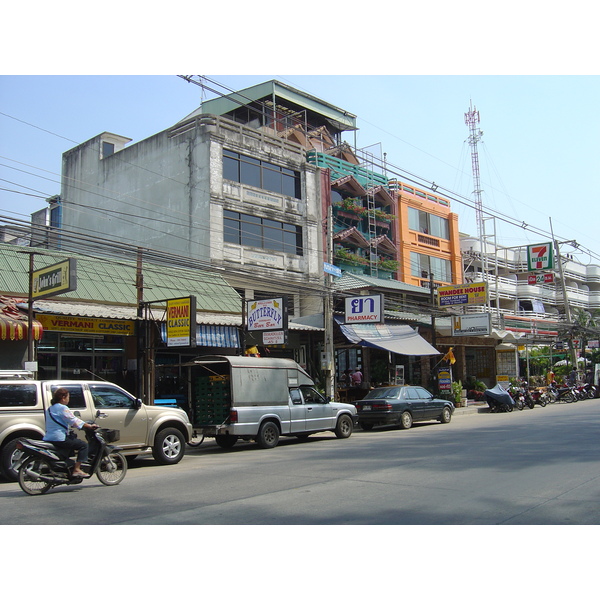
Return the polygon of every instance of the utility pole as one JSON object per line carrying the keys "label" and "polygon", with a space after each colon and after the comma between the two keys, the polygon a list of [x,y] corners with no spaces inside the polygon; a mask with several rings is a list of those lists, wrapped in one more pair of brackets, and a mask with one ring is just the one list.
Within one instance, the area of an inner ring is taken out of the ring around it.
{"label": "utility pole", "polygon": [[[567,295],[566,286],[561,256],[559,242],[554,237],[552,221],[549,217],[551,233],[556,255],[561,283],[565,313],[566,318],[568,325],[572,324],[570,308]],[[573,346],[573,335],[570,336],[569,346],[572,364],[577,369],[577,358],[575,350]]]}
{"label": "utility pole", "polygon": [[[325,345],[326,367],[326,380],[325,395],[333,399],[335,395],[335,366],[333,336],[333,309],[332,290],[331,283],[333,275],[326,273],[326,293],[324,311]],[[332,228],[333,224],[332,211],[332,206],[330,205],[327,210],[327,223],[326,221],[327,233],[326,239],[327,245],[327,262],[331,264],[333,259],[333,241]]]}

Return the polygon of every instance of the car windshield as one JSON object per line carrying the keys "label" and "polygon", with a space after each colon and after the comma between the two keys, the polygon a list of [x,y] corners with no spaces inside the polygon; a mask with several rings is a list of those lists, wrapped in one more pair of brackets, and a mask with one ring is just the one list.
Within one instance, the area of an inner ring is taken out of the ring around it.
{"label": "car windshield", "polygon": [[371,399],[386,398],[399,398],[402,388],[396,387],[387,387],[385,388],[379,388],[372,390],[365,396],[365,400]]}

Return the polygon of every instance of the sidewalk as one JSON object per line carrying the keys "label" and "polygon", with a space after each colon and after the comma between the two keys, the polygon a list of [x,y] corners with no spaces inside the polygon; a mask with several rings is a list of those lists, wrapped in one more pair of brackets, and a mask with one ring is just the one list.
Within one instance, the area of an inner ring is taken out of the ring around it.
{"label": "sidewalk", "polygon": [[488,412],[489,408],[487,402],[482,402],[468,401],[467,406],[465,407],[456,407],[453,414],[453,417],[461,416],[466,415],[475,415],[481,412]]}

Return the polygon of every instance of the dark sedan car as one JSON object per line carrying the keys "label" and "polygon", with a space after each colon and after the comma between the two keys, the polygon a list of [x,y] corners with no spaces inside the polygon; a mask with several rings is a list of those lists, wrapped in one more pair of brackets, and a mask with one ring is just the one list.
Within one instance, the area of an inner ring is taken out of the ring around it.
{"label": "dark sedan car", "polygon": [[413,422],[420,421],[437,420],[443,423],[449,423],[454,410],[454,404],[450,401],[436,398],[423,387],[415,386],[394,386],[373,389],[361,400],[356,403],[358,414],[358,422],[363,430],[369,430],[378,425],[399,425],[403,430],[411,427]]}

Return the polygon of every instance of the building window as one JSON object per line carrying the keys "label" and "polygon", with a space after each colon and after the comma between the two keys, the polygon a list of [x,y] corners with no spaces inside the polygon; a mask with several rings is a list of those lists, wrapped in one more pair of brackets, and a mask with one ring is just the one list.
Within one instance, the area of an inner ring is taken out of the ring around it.
{"label": "building window", "polygon": [[436,215],[419,210],[412,207],[408,207],[409,229],[430,235],[436,237],[448,240],[450,239],[449,220]]}
{"label": "building window", "polygon": [[451,262],[447,260],[419,253],[411,252],[411,275],[420,278],[429,278],[429,274],[433,273],[434,280],[452,283],[452,275]]}
{"label": "building window", "polygon": [[109,142],[103,141],[102,144],[102,158],[105,158],[114,154],[115,150],[115,146],[114,144]]}
{"label": "building window", "polygon": [[223,154],[223,177],[229,180],[259,188],[276,193],[300,199],[301,195],[300,172],[273,164],[268,162],[224,149]]}
{"label": "building window", "polygon": [[303,256],[302,233],[302,227],[252,215],[247,215],[242,213],[224,210],[224,241],[235,244],[298,255]]}

